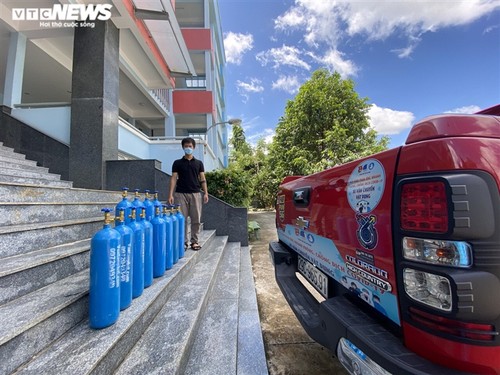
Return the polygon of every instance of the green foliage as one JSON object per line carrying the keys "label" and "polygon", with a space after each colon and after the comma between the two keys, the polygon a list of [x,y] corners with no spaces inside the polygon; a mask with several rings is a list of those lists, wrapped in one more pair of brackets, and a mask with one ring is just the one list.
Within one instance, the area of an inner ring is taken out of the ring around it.
{"label": "green foliage", "polygon": [[246,142],[246,138],[244,133],[244,129],[242,127],[240,123],[238,123],[232,126],[232,138],[230,139],[230,143],[233,147],[233,151],[244,155],[247,154],[251,154],[252,151],[250,145]]}
{"label": "green foliage", "polygon": [[208,172],[205,173],[207,182],[208,191],[214,196],[236,207],[248,207],[250,203],[251,197],[250,198],[251,189],[250,191],[251,182],[247,175],[237,170],[236,168],[230,167],[230,168]]}
{"label": "green foliage", "polygon": [[370,128],[367,113],[370,106],[367,98],[360,98],[354,89],[354,81],[342,79],[338,73],[330,73],[326,70],[315,71],[310,80],[303,84],[295,98],[287,103],[283,117],[279,121],[273,142],[267,145],[262,138],[254,148],[246,140],[243,128],[239,124],[233,125],[233,135],[230,141],[233,149],[230,156],[230,167],[226,170],[207,173],[208,188],[210,193],[229,203],[238,206],[247,206],[251,203],[254,207],[267,208],[274,206],[276,194],[280,183],[286,175],[305,175],[385,150],[390,140],[385,136],[378,140],[376,131]]}
{"label": "green foliage", "polygon": [[354,89],[354,82],[350,80],[345,80],[336,72],[332,74],[326,70],[322,69],[313,73],[311,79],[302,85],[296,97],[287,103],[284,116],[279,120],[274,141],[270,149],[269,160],[279,176],[294,175],[305,175],[387,149],[388,138],[377,140],[375,131],[369,127],[367,112],[370,106],[367,98],[360,98]]}

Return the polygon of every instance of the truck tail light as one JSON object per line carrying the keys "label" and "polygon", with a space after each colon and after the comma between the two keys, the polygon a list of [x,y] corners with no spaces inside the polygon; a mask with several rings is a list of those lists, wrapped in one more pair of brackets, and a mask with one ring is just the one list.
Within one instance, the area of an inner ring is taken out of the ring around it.
{"label": "truck tail light", "polygon": [[465,268],[472,266],[472,252],[471,247],[468,243],[461,241],[454,241],[430,239],[423,239],[411,237],[404,237],[402,243],[403,255],[405,259],[425,263],[437,265]]}
{"label": "truck tail light", "polygon": [[451,311],[452,307],[452,299],[451,288],[449,280],[442,276],[409,268],[405,268],[403,271],[403,277],[404,289],[408,296],[414,300],[434,308],[445,311]]}
{"label": "truck tail light", "polygon": [[441,181],[425,181],[427,182],[407,183],[402,186],[401,195],[400,212],[401,228],[405,230],[422,232],[445,233],[448,231],[448,209],[446,189],[445,183]]}
{"label": "truck tail light", "polygon": [[496,332],[493,325],[463,322],[447,318],[434,315],[417,309],[411,306],[409,309],[411,319],[423,325],[436,331],[444,332],[456,336],[475,340],[492,341],[500,333]]}

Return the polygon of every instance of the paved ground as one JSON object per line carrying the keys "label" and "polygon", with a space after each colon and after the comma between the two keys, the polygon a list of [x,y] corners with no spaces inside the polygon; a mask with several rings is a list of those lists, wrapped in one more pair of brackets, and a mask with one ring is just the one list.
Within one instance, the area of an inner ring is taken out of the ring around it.
{"label": "paved ground", "polygon": [[260,239],[250,241],[251,254],[259,311],[269,372],[272,375],[299,375],[348,374],[329,350],[314,342],[305,332],[287,303],[275,281],[273,268],[268,251],[268,242],[277,240],[274,220],[275,216],[274,210],[265,212],[249,212],[249,220],[257,221],[260,226]]}

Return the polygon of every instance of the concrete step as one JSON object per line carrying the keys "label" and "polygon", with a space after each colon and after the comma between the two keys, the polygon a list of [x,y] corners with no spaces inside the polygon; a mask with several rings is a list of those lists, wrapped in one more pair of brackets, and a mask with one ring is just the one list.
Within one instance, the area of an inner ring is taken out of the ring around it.
{"label": "concrete step", "polygon": [[[163,307],[192,276],[198,274],[198,269],[216,266],[212,260],[214,253],[220,253],[221,241],[225,243],[226,239],[215,237],[215,231],[203,231],[199,240],[203,244],[204,250],[196,252],[187,249],[185,256],[172,269],[167,271],[164,276],[154,279],[153,285],[143,291],[142,296],[133,300],[132,305],[121,313],[117,323],[105,329],[99,330],[90,329],[86,318],[44,350],[37,354],[26,342],[30,336],[24,337],[24,346],[22,339],[18,340],[18,346],[10,347],[8,352],[0,353],[0,358],[4,358],[10,362],[6,366],[0,360],[0,373],[8,374],[18,367],[16,374],[70,374],[74,375],[95,373],[100,374],[110,374],[122,361],[125,356],[139,339]],[[9,351],[19,356],[14,360],[12,355],[8,355]],[[191,292],[184,296],[184,301],[189,299]],[[26,335],[31,334],[27,330]],[[49,336],[46,332],[43,336]]]}
{"label": "concrete step", "polygon": [[0,182],[8,184],[19,184],[41,186],[48,187],[46,186],[55,187],[65,187],[69,188],[72,187],[72,182],[59,180],[53,180],[41,178],[35,178],[14,176],[7,174],[3,173],[3,171],[0,171]]}
{"label": "concrete step", "polygon": [[47,223],[40,223],[17,225],[4,227],[0,227],[0,259],[43,249],[63,244],[90,238],[102,227],[103,218],[101,217],[88,218],[73,220],[65,220]]}
{"label": "concrete step", "polygon": [[240,243],[229,243],[225,249],[221,263],[215,275],[215,280],[212,292],[207,304],[206,310],[201,318],[200,325],[193,342],[185,370],[179,372],[187,375],[200,374],[232,375],[237,373],[238,315],[239,287],[240,252]]}
{"label": "concrete step", "polygon": [[107,202],[115,202],[115,206],[121,199],[121,192],[114,191],[94,190],[64,187],[46,186],[35,186],[23,184],[9,184],[0,182],[0,205],[2,202],[11,203],[76,203]]}
{"label": "concrete step", "polygon": [[2,292],[0,295],[0,305],[23,296],[48,285],[77,273],[89,267],[89,261],[90,239],[87,239],[71,243],[60,245],[45,249],[15,256],[4,258],[0,263],[0,289]]}
{"label": "concrete step", "polygon": [[30,160],[22,158],[18,158],[18,157],[13,158],[8,154],[0,154],[0,161],[3,162],[10,164],[22,166],[26,165],[27,166],[37,166],[37,162],[35,161]]}
{"label": "concrete step", "polygon": [[18,177],[22,177],[38,179],[38,178],[48,180],[60,180],[61,175],[48,173],[48,171],[40,170],[42,171],[34,170],[27,170],[23,168],[17,168],[13,164],[13,166],[2,168],[1,173],[3,175]]}
{"label": "concrete step", "polygon": [[237,365],[237,375],[264,375],[268,374],[268,370],[260,320],[256,295],[250,252],[249,247],[242,247],[240,257],[240,273],[238,317],[238,342]]}
{"label": "concrete step", "polygon": [[222,255],[225,250],[227,238],[217,237],[213,248],[207,248],[200,251],[203,259],[198,262],[193,270],[185,280],[176,290],[155,318],[149,327],[116,371],[115,375],[132,374],[182,374],[189,354],[189,349],[194,339],[202,315],[215,279],[214,274],[218,268]]}
{"label": "concrete step", "polygon": [[263,375],[268,373],[264,346],[258,310],[249,249],[248,247],[241,248],[239,243],[229,243],[216,276],[214,287],[191,350],[189,359],[184,374],[189,375],[216,374]]}
{"label": "concrete step", "polygon": [[78,273],[15,300],[0,307],[0,316],[2,316],[2,323],[0,329],[0,374],[10,374],[17,368],[77,324],[88,314],[88,301],[89,273],[87,269]]}
{"label": "concrete step", "polygon": [[7,158],[14,159],[25,160],[26,158],[24,154],[16,153],[12,148],[4,146],[0,147],[0,156],[9,157]]}
{"label": "concrete step", "polygon": [[75,203],[77,204],[56,202],[46,203],[5,203],[0,202],[0,227],[14,225],[18,225],[34,223],[41,223],[65,220],[73,220],[87,218],[94,218],[101,214],[101,209],[105,207],[115,208],[116,202],[113,201],[108,202],[99,202]]}
{"label": "concrete step", "polygon": [[31,171],[38,171],[44,173],[48,173],[49,169],[44,167],[37,166],[35,162],[29,163],[21,163],[6,161],[0,159],[0,168],[13,168],[26,170]]}

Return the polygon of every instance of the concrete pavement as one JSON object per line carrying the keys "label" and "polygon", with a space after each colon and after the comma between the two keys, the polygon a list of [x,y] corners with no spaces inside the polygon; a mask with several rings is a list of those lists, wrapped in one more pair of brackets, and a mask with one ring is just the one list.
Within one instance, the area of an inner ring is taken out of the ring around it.
{"label": "concrete pavement", "polygon": [[269,256],[268,243],[277,240],[275,225],[275,211],[248,212],[248,221],[257,221],[260,226],[259,238],[250,242],[251,254],[258,304],[269,373],[273,375],[292,375],[347,374],[347,373],[330,351],[315,342],[309,337],[300,324],[284,298],[275,280],[273,267]]}

